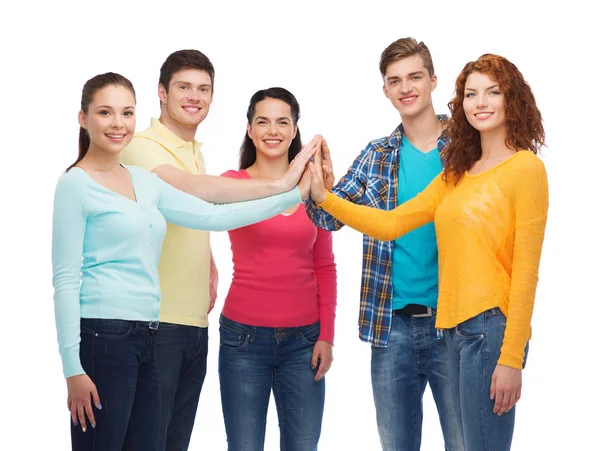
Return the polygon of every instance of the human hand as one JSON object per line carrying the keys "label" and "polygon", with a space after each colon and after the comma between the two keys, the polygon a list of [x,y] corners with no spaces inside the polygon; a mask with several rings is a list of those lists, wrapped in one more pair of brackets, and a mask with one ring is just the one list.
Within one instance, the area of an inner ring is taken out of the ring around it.
{"label": "human hand", "polygon": [[92,407],[92,400],[95,407],[99,410],[102,408],[95,384],[91,380],[86,374],[80,374],[66,379],[68,392],[68,408],[71,413],[72,422],[76,427],[79,423],[84,433],[87,429],[86,414],[91,426],[95,428],[96,423]]}
{"label": "human hand", "polygon": [[312,177],[311,171],[307,168],[306,168],[298,185],[302,199],[303,200],[307,199],[310,194],[311,183]]}
{"label": "human hand", "polygon": [[218,271],[216,265],[214,262],[211,252],[210,272],[209,281],[209,286],[210,302],[209,307],[207,313],[209,313],[213,310],[217,298],[218,286]]}
{"label": "human hand", "polygon": [[311,178],[310,195],[313,201],[317,203],[321,203],[325,200],[327,193],[324,183],[322,165],[321,152],[320,150],[315,153],[314,161],[309,162],[309,167],[311,174]]}
{"label": "human hand", "polygon": [[318,340],[313,348],[312,359],[311,365],[313,369],[318,368],[317,372],[314,378],[314,381],[317,382],[323,378],[330,368],[333,361],[333,354],[332,350],[333,346],[329,342],[322,340]]}
{"label": "human hand", "polygon": [[320,145],[320,135],[315,135],[307,144],[303,146],[300,152],[296,156],[290,164],[287,173],[280,179],[276,181],[281,187],[281,192],[287,192],[294,188],[299,182],[304,173],[307,163],[314,155]]}
{"label": "human hand", "polygon": [[330,152],[330,150],[326,141],[324,137],[321,140],[321,155],[322,161],[321,168],[322,166],[324,184],[325,188],[330,192],[332,188],[335,180]]}
{"label": "human hand", "polygon": [[522,378],[522,370],[499,364],[498,363],[492,376],[490,391],[490,399],[495,400],[493,412],[500,416],[504,413],[508,412],[517,402],[521,398]]}

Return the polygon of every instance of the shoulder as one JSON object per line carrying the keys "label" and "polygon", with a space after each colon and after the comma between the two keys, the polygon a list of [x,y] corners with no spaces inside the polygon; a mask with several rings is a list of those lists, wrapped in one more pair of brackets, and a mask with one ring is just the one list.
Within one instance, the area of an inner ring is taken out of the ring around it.
{"label": "shoulder", "polygon": [[78,188],[82,185],[87,183],[87,177],[85,173],[81,168],[74,167],[69,170],[62,173],[59,177],[57,181],[57,190],[62,189],[68,190],[72,189],[76,190]]}
{"label": "shoulder", "polygon": [[515,173],[521,176],[527,176],[525,175],[533,176],[537,175],[542,176],[546,176],[546,171],[545,166],[541,158],[532,152],[528,150],[520,150],[515,157],[516,169]]}

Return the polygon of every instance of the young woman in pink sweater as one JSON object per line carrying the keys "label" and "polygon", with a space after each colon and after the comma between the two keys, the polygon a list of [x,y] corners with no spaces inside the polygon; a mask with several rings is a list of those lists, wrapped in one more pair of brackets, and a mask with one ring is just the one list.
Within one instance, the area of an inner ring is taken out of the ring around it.
{"label": "young woman in pink sweater", "polygon": [[[222,404],[229,451],[256,451],[264,449],[267,410],[271,391],[274,395],[279,419],[281,450],[316,451],[320,434],[325,394],[325,374],[331,365],[336,301],[336,268],[333,255],[331,233],[313,226],[306,213],[303,204],[268,220],[229,232],[233,254],[234,274],[220,320],[219,370]],[[247,112],[248,126],[240,154],[240,170],[225,172],[224,176],[245,179],[275,179],[283,175],[302,146],[297,124],[300,114],[298,101],[290,92],[282,88],[270,88],[256,92],[252,97]]]}

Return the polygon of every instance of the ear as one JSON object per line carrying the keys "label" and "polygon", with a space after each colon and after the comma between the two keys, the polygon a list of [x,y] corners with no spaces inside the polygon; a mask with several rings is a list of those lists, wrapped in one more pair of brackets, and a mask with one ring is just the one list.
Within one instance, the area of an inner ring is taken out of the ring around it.
{"label": "ear", "polygon": [[437,75],[434,74],[431,78],[431,91],[434,91],[437,86]]}
{"label": "ear", "polygon": [[87,130],[87,117],[85,113],[81,110],[80,110],[78,114],[78,121],[81,127]]}
{"label": "ear", "polygon": [[252,134],[252,128],[250,124],[247,124],[247,133],[250,139],[253,139]]}
{"label": "ear", "polygon": [[294,126],[292,138],[292,140],[295,139],[295,138],[297,134],[297,130],[298,130],[297,126]]}
{"label": "ear", "polygon": [[167,102],[167,91],[165,87],[160,83],[159,82],[158,89],[158,95],[161,102],[161,103],[166,104]]}
{"label": "ear", "polygon": [[383,86],[382,89],[383,87],[383,92],[385,96],[385,97],[389,99],[389,95],[385,81],[384,82]]}

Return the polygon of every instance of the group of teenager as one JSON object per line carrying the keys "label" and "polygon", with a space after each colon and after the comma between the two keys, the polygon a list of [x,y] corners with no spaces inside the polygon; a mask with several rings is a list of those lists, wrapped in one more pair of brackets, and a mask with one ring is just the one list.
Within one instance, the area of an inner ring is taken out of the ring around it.
{"label": "group of teenager", "polygon": [[391,43],[381,54],[380,65],[384,93],[400,115],[401,123],[390,135],[370,142],[336,184],[328,141],[319,134],[303,145],[299,129],[300,107],[293,94],[279,86],[257,91],[250,99],[238,167],[219,176],[206,176],[201,144],[195,138],[198,125],[207,117],[213,97],[215,70],[208,57],[196,50],[175,51],[162,64],[158,84],[161,116],[136,135],[135,91],[129,80],[115,72],[98,75],[84,83],[79,114],[79,157],[58,179],[54,202],[52,249],[55,313],[60,354],[67,383],[72,450],[187,450],[207,369],[208,315],[215,305],[218,277],[207,231],[229,231],[233,260],[233,277],[220,317],[219,380],[228,451],[264,450],[267,410],[272,392],[278,414],[281,450],[306,451],[318,449],[325,398],[325,376],[333,360],[337,275],[330,232],[347,225],[364,233],[359,325],[360,339],[372,345],[371,380],[381,447],[384,451],[420,450],[424,391],[429,383],[437,408],[446,451],[510,450],[531,330],[531,321],[548,205],[548,186],[544,165],[536,154],[545,141],[542,120],[531,90],[520,71],[504,57],[488,53],[466,64],[457,79],[448,117],[435,115],[431,96],[438,83],[428,46],[409,37]]}

